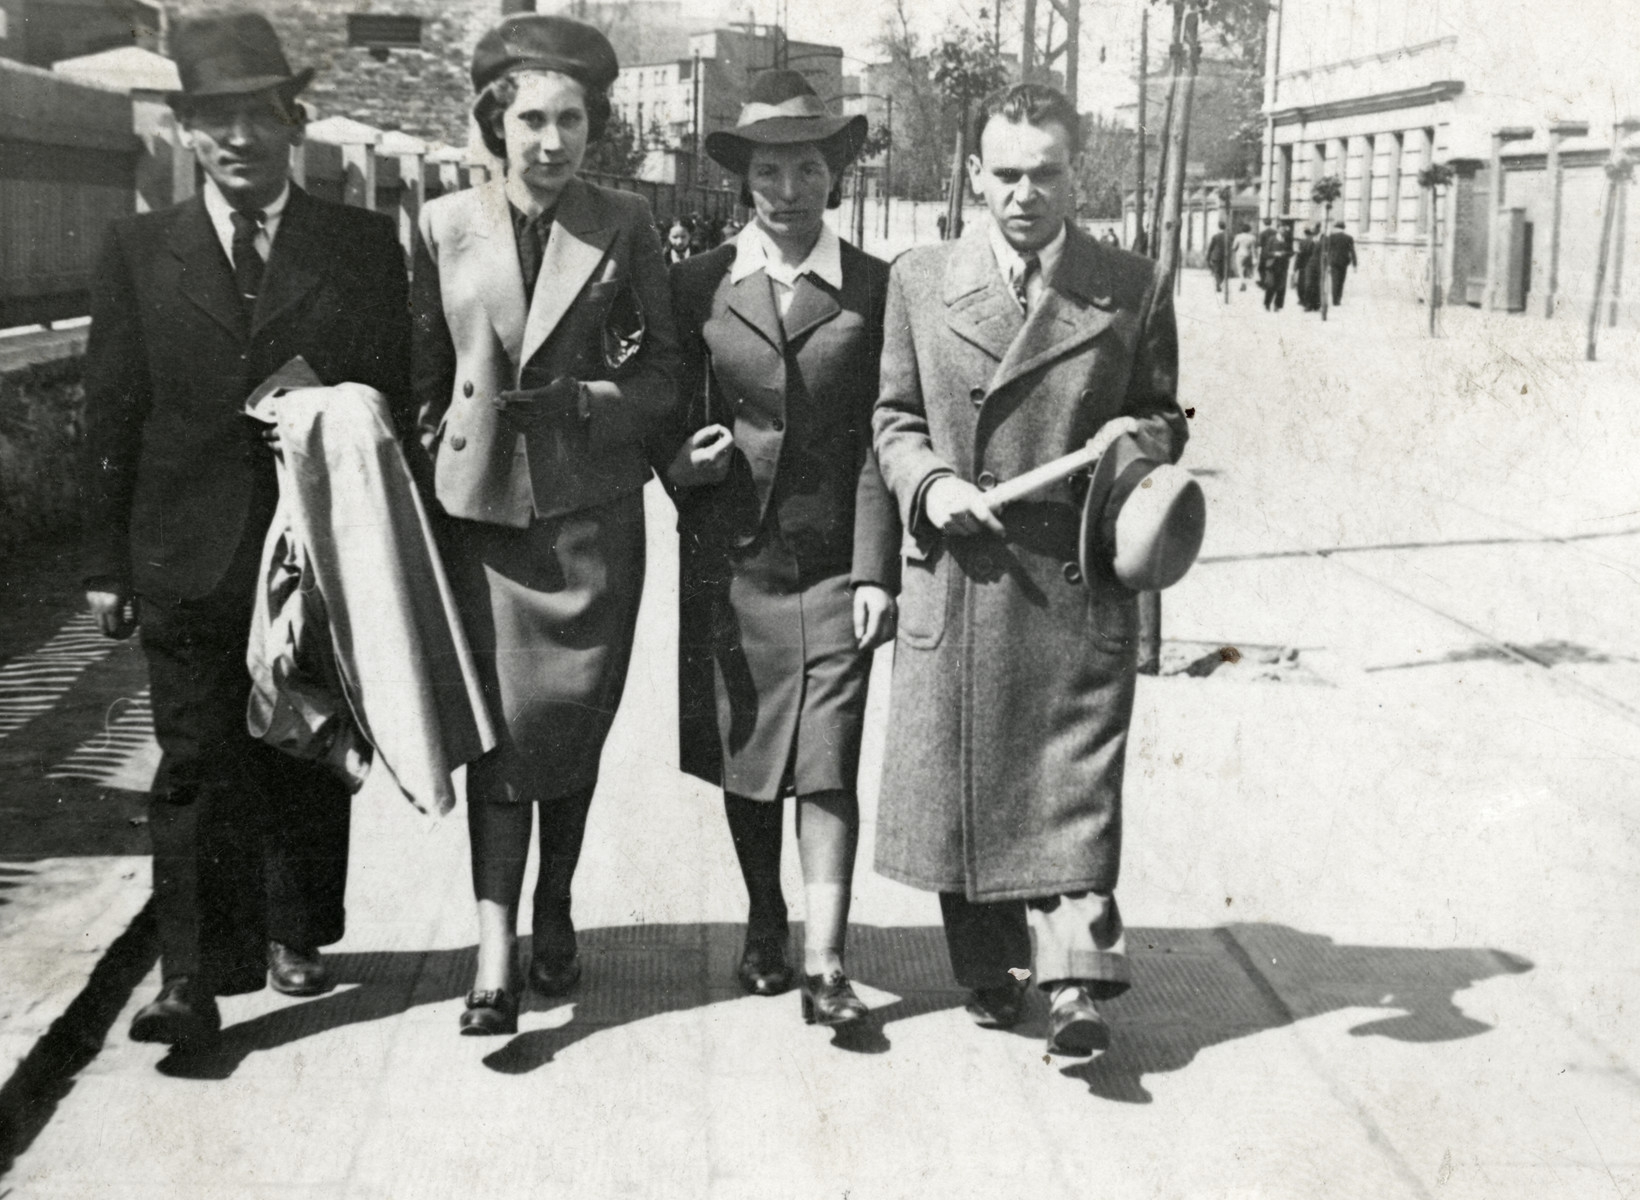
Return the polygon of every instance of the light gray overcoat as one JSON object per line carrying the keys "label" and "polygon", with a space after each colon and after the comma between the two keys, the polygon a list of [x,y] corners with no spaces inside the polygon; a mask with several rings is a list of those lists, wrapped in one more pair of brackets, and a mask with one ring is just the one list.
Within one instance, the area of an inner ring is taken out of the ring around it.
{"label": "light gray overcoat", "polygon": [[986,901],[1115,888],[1119,868],[1121,778],[1135,682],[1137,598],[1108,575],[1083,582],[1077,565],[1078,480],[1004,510],[1009,537],[941,538],[921,517],[922,492],[941,473],[954,473],[985,488],[1080,447],[1109,419],[1127,414],[1140,420],[1139,441],[1153,457],[1176,462],[1188,433],[1175,399],[1177,347],[1171,296],[1150,260],[1098,243],[1072,227],[1062,257],[1026,319],[1000,274],[982,222],[959,241],[912,249],[892,267],[874,435],[879,464],[907,531],[890,718],[877,832],[877,870],[906,884]]}

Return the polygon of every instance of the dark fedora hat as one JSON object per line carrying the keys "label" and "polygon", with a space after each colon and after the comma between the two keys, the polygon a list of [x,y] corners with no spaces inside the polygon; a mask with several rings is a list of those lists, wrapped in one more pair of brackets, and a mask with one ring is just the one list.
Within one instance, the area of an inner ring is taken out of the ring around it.
{"label": "dark fedora hat", "polygon": [[528,13],[510,16],[486,32],[476,44],[470,72],[475,92],[482,92],[489,84],[514,69],[553,70],[579,81],[584,87],[607,91],[619,73],[618,57],[606,36],[593,26],[566,17]]}
{"label": "dark fedora hat", "polygon": [[168,94],[170,102],[215,96],[240,95],[278,88],[293,96],[305,88],[315,75],[311,67],[292,73],[273,27],[263,15],[251,12],[207,12],[175,23],[170,36],[170,48],[179,73],[182,90]]}
{"label": "dark fedora hat", "polygon": [[754,146],[818,143],[831,159],[833,149],[843,161],[852,160],[864,144],[869,129],[865,115],[843,116],[832,114],[804,76],[792,70],[771,70],[754,78],[734,129],[711,132],[704,141],[707,154],[731,173],[745,175]]}

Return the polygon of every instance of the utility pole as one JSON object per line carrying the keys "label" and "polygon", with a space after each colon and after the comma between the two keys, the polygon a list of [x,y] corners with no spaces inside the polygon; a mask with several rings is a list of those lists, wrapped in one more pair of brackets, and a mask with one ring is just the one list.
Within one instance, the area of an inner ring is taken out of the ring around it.
{"label": "utility pole", "polygon": [[1172,38],[1169,49],[1170,81],[1164,106],[1163,122],[1159,137],[1158,159],[1152,205],[1152,224],[1149,245],[1150,256],[1158,261],[1161,257],[1160,239],[1164,233],[1164,202],[1170,169],[1176,101],[1183,64],[1183,44],[1184,0],[1173,0],[1174,15]]}
{"label": "utility pole", "polygon": [[886,113],[888,141],[885,150],[884,172],[882,181],[883,237],[886,242],[890,233],[890,219],[893,149],[894,142],[893,131],[893,113],[894,97],[890,94],[885,96],[887,108]]}
{"label": "utility pole", "polygon": [[1024,0],[1022,21],[1023,29],[1021,47],[1021,82],[1025,83],[1032,82],[1035,73],[1036,57],[1035,25],[1037,0]]}
{"label": "utility pole", "polygon": [[702,88],[701,83],[701,57],[697,48],[692,55],[692,140],[691,183],[695,186],[700,186],[703,173],[701,169],[702,148],[701,107]]}
{"label": "utility pole", "polygon": [[1146,149],[1148,94],[1148,7],[1141,10],[1140,47],[1139,51],[1135,205],[1135,240],[1144,238],[1146,207]]}
{"label": "utility pole", "polygon": [[[1041,57],[1041,70],[1044,76],[1051,72],[1055,59],[1064,58],[1065,93],[1074,104],[1078,103],[1079,40],[1080,34],[1080,0],[1050,0],[1050,24],[1049,35]],[[1036,0],[1024,0],[1022,41],[1022,80],[1030,82],[1036,65]],[[1052,45],[1051,21],[1054,11],[1062,18],[1066,27],[1065,39],[1057,48]]]}

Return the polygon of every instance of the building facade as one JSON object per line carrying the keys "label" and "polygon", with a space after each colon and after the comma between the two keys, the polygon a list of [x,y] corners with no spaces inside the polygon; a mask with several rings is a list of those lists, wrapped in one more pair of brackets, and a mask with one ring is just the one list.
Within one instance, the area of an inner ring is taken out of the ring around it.
{"label": "building facade", "polygon": [[[1640,41],[1640,16],[1630,5],[1516,6],[1485,0],[1293,0],[1271,10],[1265,88],[1262,205],[1264,215],[1317,223],[1325,213],[1312,194],[1318,179],[1336,177],[1343,191],[1329,214],[1355,237],[1363,276],[1410,296],[1426,295],[1432,245],[1438,257],[1438,278],[1447,302],[1545,314],[1588,313],[1607,206],[1619,230],[1607,259],[1621,286],[1621,261],[1635,258],[1634,189],[1609,195],[1604,165],[1627,135],[1623,123],[1640,100],[1640,76],[1631,59]],[[1437,164],[1451,167],[1455,178],[1438,195],[1419,185],[1419,172]]]}

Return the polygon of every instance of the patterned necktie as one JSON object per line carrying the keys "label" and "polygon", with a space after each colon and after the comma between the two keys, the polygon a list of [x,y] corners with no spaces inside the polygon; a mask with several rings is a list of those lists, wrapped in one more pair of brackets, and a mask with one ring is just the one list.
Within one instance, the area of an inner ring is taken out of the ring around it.
{"label": "patterned necktie", "polygon": [[1011,285],[1014,296],[1022,311],[1028,313],[1029,309],[1028,287],[1031,277],[1040,267],[1039,256],[1034,252],[1022,254],[1012,273]]}
{"label": "patterned necktie", "polygon": [[256,247],[256,238],[265,223],[265,213],[259,209],[245,212],[235,209],[230,214],[233,233],[232,248],[233,270],[236,288],[248,313],[254,309],[263,276],[265,263]]}

